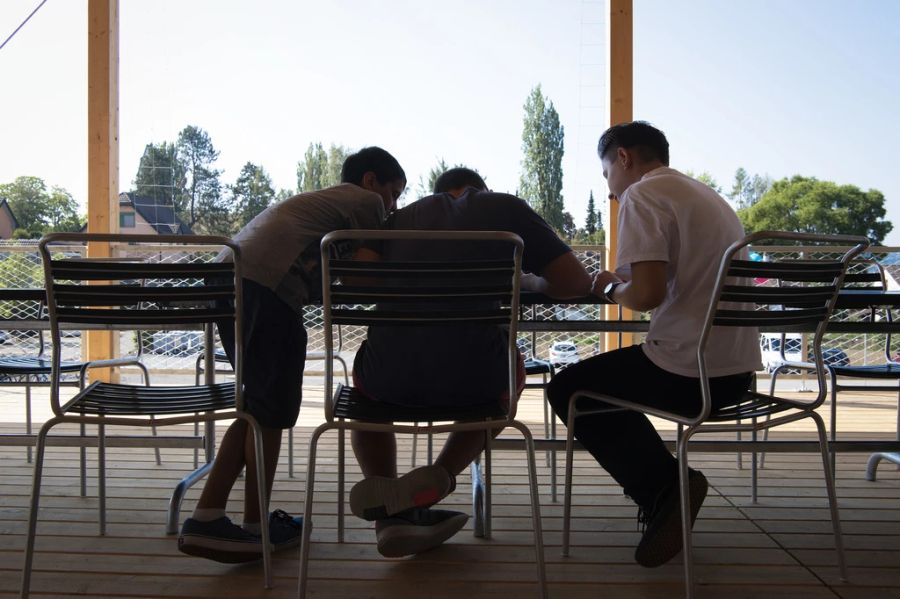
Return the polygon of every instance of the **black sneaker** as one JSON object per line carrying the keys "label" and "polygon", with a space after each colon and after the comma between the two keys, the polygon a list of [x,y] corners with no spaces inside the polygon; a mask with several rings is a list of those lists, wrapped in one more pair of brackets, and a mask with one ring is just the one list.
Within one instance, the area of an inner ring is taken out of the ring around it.
{"label": "black sneaker", "polygon": [[430,465],[417,468],[398,478],[382,477],[368,477],[360,481],[350,489],[350,504],[352,513],[358,517],[369,521],[386,519],[414,507],[430,507],[451,493],[456,483],[449,472],[440,465]]}
{"label": "black sneaker", "polygon": [[254,535],[233,523],[226,516],[210,521],[204,522],[189,518],[184,522],[178,541],[178,549],[183,553],[204,558],[223,563],[243,563],[262,559],[262,544],[259,536]]}
{"label": "black sneaker", "polygon": [[387,519],[376,521],[377,548],[380,554],[386,557],[400,557],[420,553],[438,546],[453,536],[464,526],[468,519],[468,515],[455,511],[420,508],[412,508]]}
{"label": "black sneaker", "polygon": [[[635,561],[644,567],[653,568],[666,563],[676,556],[682,549],[682,533],[679,491],[679,487],[677,481],[660,493],[650,513],[641,508],[638,518],[645,528],[642,538],[635,552]],[[689,469],[690,513],[692,527],[708,491],[708,481],[700,471]]]}
{"label": "black sneaker", "polygon": [[270,542],[274,551],[278,551],[296,546],[300,543],[303,524],[303,520],[302,516],[292,517],[287,513],[279,509],[270,513],[269,518],[269,528]]}

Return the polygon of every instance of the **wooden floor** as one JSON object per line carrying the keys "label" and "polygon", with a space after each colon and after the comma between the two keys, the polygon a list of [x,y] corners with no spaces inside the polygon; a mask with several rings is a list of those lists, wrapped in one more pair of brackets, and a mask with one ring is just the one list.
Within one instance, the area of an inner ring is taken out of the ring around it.
{"label": "wooden floor", "polygon": [[[865,454],[843,454],[838,462],[838,493],[851,578],[849,583],[839,582],[820,462],[815,454],[770,454],[762,472],[759,503],[750,503],[748,470],[738,470],[733,454],[694,455],[691,462],[708,476],[712,487],[694,531],[699,597],[754,598],[900,598],[900,473],[895,465],[881,464],[877,483],[864,480]],[[79,497],[77,485],[77,449],[50,448],[45,471],[32,596],[233,598],[250,597],[280,598],[296,596],[297,551],[282,553],[275,558],[275,589],[263,590],[261,565],[228,566],[186,556],[177,551],[175,538],[164,534],[165,513],[173,485],[191,468],[191,451],[164,449],[162,466],[156,466],[151,449],[109,449],[109,530],[105,538],[97,535],[97,499]],[[493,540],[473,539],[471,524],[443,547],[411,559],[389,560],[377,555],[372,525],[349,516],[346,543],[335,541],[336,438],[326,436],[321,450],[314,518],[310,596],[334,598],[465,597],[535,597],[537,589],[524,457],[518,452],[495,452]],[[560,558],[562,506],[551,501],[548,470],[543,454],[538,459],[548,576],[552,598],[588,598],[677,597],[683,594],[681,559],[657,569],[645,569],[633,563],[633,549],[639,538],[635,507],[585,453],[576,463],[573,549],[570,558]],[[19,589],[31,470],[22,447],[0,447],[0,597],[13,597]],[[847,436],[894,436],[897,395],[843,396],[839,420]],[[302,511],[308,432],[321,418],[321,401],[306,400],[297,432],[297,478],[288,478],[284,451],[271,505],[293,512]],[[22,432],[22,390],[0,388],[0,432]],[[471,513],[470,485],[463,480],[445,505]],[[542,429],[539,397],[532,394],[520,414],[538,431]],[[401,439],[402,464],[409,464],[410,441]],[[191,510],[198,493],[192,489],[183,507]],[[240,497],[228,506],[235,516],[241,512]],[[351,483],[360,477],[354,465],[347,476]],[[322,391],[309,388],[307,397],[319,399]],[[47,403],[37,392],[35,406]],[[808,436],[808,426],[792,434]]]}

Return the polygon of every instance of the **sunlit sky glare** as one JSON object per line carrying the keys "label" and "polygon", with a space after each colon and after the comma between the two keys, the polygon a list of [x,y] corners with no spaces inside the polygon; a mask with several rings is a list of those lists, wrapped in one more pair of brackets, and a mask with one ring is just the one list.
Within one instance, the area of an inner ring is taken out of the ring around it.
{"label": "sunlit sky glare", "polygon": [[[407,172],[411,191],[439,158],[477,168],[494,190],[515,192],[519,181],[523,103],[537,83],[556,106],[565,129],[564,196],[567,209],[582,226],[590,189],[598,201],[607,195],[594,147],[607,123],[606,52],[607,7],[603,0],[408,0],[362,1],[120,0],[120,188],[129,190],[145,144],[174,140],[186,124],[205,128],[219,152],[222,183],[231,184],[247,161],[263,166],[278,189],[296,187],[296,165],[311,141],[349,146],[380,145],[396,155]],[[900,246],[900,179],[892,146],[899,137],[900,43],[895,31],[900,19],[900,3],[892,0],[730,0],[634,0],[635,89],[634,116],[652,121],[669,135],[674,168],[710,173],[727,191],[737,167],[776,178],[800,174],[881,190],[888,198],[888,217],[896,225],[886,242]],[[29,174],[63,187],[84,204],[87,191],[86,104],[86,0],[50,0],[0,53],[0,183]],[[6,38],[40,0],[4,0],[0,5],[0,38]]]}

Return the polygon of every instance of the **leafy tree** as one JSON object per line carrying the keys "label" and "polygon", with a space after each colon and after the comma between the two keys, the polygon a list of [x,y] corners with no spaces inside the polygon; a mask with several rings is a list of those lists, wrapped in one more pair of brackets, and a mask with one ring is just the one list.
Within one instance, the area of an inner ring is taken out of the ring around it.
{"label": "leafy tree", "polygon": [[709,172],[705,171],[698,174],[695,174],[690,170],[685,171],[685,175],[695,179],[708,186],[718,193],[722,194],[722,188],[715,179]]}
{"label": "leafy tree", "polygon": [[773,182],[770,190],[757,202],[751,206],[737,210],[747,232],[766,230],[778,230],[835,234],[851,234],[868,236],[875,244],[880,244],[893,227],[892,223],[883,219],[886,213],[884,195],[880,191],[872,189],[865,192],[853,185],[839,185],[833,182],[798,175]]}
{"label": "leafy tree", "polygon": [[141,157],[134,181],[134,193],[139,196],[153,198],[157,204],[175,206],[179,203],[175,200],[183,196],[185,188],[185,169],[183,164],[178,158],[175,144],[163,142],[159,144],[151,143],[147,144]]}
{"label": "leafy tree", "polygon": [[563,211],[563,224],[562,231],[566,240],[571,241],[576,237],[578,230],[573,217],[568,211]]}
{"label": "leafy tree", "polygon": [[519,193],[556,231],[564,231],[565,222],[562,189],[563,172],[561,163],[564,152],[564,129],[559,121],[559,116],[552,102],[544,98],[539,84],[531,92],[524,105],[525,115],[523,123],[522,146],[523,154]]}
{"label": "leafy tree", "polygon": [[[445,162],[444,158],[440,158],[436,164],[429,171],[427,179],[425,179],[420,175],[416,190],[416,194],[418,198],[424,197],[433,194],[435,183],[438,177],[452,167]],[[455,167],[462,165],[455,165]]]}
{"label": "leafy tree", "polygon": [[214,147],[210,137],[206,131],[193,125],[188,125],[179,134],[176,144],[176,154],[184,169],[186,183],[183,194],[176,196],[176,210],[180,218],[191,227],[198,221],[197,206],[202,200],[207,202],[220,191],[219,177],[222,171],[212,168],[212,164],[217,160],[219,153]]}
{"label": "leafy tree", "polygon": [[739,167],[736,171],[733,185],[730,192],[726,195],[733,203],[738,208],[747,208],[759,201],[772,185],[772,180],[768,175],[762,176],[754,174],[751,178],[743,167]]}
{"label": "leafy tree", "polygon": [[236,213],[238,228],[245,226],[252,219],[270,205],[275,197],[275,191],[269,176],[262,167],[247,162],[243,167],[235,183],[231,188],[233,203]]}
{"label": "leafy tree", "polygon": [[43,233],[55,231],[77,231],[83,226],[85,219],[79,215],[79,206],[73,197],[65,189],[55,186],[48,190],[45,182],[38,177],[22,176],[15,179],[12,183],[0,184],[0,197],[4,197],[8,200],[9,206],[18,221],[19,227],[15,233],[17,238],[38,237]]}
{"label": "leafy tree", "polygon": [[327,151],[319,141],[309,144],[302,160],[297,165],[298,192],[304,192],[322,189],[336,185],[340,183],[340,174],[343,163],[350,151],[342,145],[331,145]]}
{"label": "leafy tree", "polygon": [[201,194],[197,201],[196,212],[197,219],[192,229],[197,233],[230,236],[235,232],[232,200],[222,193],[221,186],[217,178],[204,183]]}
{"label": "leafy tree", "polygon": [[591,189],[587,207],[587,214],[586,218],[585,231],[588,235],[592,235],[600,228],[602,228],[602,224],[600,224],[600,216],[596,210],[594,197]]}

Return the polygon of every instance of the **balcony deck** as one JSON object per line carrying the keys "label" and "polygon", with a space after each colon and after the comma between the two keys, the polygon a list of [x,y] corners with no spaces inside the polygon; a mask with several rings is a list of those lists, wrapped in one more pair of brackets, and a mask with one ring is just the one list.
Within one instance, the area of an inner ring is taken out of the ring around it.
{"label": "balcony deck", "polygon": [[[691,462],[708,476],[712,487],[694,531],[700,597],[883,599],[900,595],[900,470],[883,462],[876,483],[864,480],[866,454],[839,455],[837,483],[851,583],[839,582],[820,464],[815,454],[770,454],[761,475],[759,504],[750,503],[749,470],[738,470],[733,454],[695,454]],[[97,499],[77,496],[77,450],[50,447],[46,467],[32,588],[34,597],[171,597],[194,598],[256,597],[274,599],[296,596],[297,551],[278,554],[274,562],[275,589],[263,590],[260,565],[228,566],[181,555],[164,529],[166,506],[173,486],[192,466],[191,450],[163,449],[163,465],[156,466],[151,449],[109,449],[107,537],[97,537]],[[443,547],[411,559],[387,560],[377,555],[371,524],[349,517],[346,543],[335,542],[336,437],[323,438],[314,521],[310,597],[359,597],[531,597],[536,592],[525,463],[520,452],[494,453],[494,538],[489,541],[473,538],[470,525]],[[562,507],[550,499],[548,470],[542,454],[538,460],[548,575],[551,597],[669,598],[683,595],[680,559],[658,569],[644,569],[632,562],[633,549],[639,537],[634,508],[613,481],[584,453],[577,455],[572,556],[560,558]],[[15,597],[19,587],[31,470],[22,447],[0,447],[0,597]],[[841,434],[889,439],[895,436],[897,394],[844,395],[840,399]],[[302,509],[307,433],[321,418],[321,389],[309,388],[297,432],[297,478],[288,478],[285,451],[271,504],[295,513]],[[0,432],[22,432],[21,389],[0,387]],[[538,432],[542,431],[539,395],[530,390],[520,415]],[[471,512],[469,484],[462,478],[457,491],[445,502],[449,508]],[[44,418],[45,390],[35,391],[36,419]],[[410,440],[401,438],[401,464],[410,464]],[[811,428],[801,426],[790,434],[808,439]],[[198,490],[191,490],[184,508],[191,510]],[[348,482],[360,476],[354,464],[349,467]],[[228,507],[239,514],[241,501],[237,496]]]}

